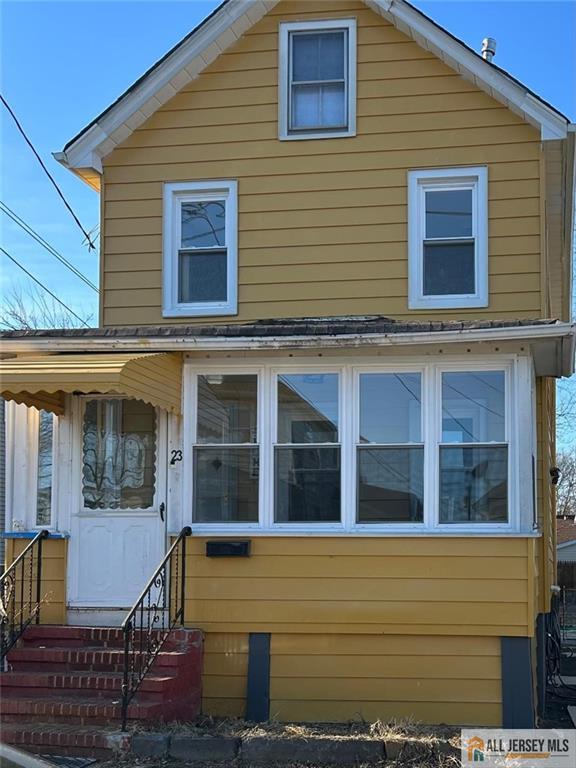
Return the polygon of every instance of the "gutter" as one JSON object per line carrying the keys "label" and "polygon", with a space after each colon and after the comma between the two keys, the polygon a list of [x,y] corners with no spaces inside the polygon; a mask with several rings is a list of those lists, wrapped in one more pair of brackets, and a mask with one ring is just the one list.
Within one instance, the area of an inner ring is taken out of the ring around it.
{"label": "gutter", "polygon": [[0,339],[2,356],[35,353],[46,353],[116,351],[151,351],[166,352],[280,350],[284,349],[389,348],[412,346],[428,346],[461,343],[492,343],[506,341],[530,342],[534,343],[557,340],[560,344],[558,364],[563,376],[570,376],[574,371],[574,357],[576,346],[576,324],[558,323],[554,325],[479,329],[466,329],[445,331],[389,334],[377,333],[293,336],[225,337],[166,336],[145,338],[137,337],[102,337],[98,338],[86,336],[53,338],[47,337],[8,338]]}

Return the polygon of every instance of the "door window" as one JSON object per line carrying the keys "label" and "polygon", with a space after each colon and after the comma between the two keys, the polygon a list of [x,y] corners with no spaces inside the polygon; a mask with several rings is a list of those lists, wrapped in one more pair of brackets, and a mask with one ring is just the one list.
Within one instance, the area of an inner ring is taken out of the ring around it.
{"label": "door window", "polygon": [[156,477],[155,467],[156,445],[156,412],[154,407],[139,400],[123,399],[94,399],[86,402],[83,426],[83,460],[82,483],[83,507],[93,510],[150,509],[154,502]]}

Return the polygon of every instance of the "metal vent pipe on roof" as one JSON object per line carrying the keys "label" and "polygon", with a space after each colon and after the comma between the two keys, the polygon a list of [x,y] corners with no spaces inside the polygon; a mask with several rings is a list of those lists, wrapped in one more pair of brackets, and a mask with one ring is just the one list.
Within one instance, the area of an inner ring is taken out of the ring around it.
{"label": "metal vent pipe on roof", "polygon": [[483,39],[482,44],[481,54],[485,61],[491,62],[496,52],[496,46],[497,44],[494,38],[487,37]]}

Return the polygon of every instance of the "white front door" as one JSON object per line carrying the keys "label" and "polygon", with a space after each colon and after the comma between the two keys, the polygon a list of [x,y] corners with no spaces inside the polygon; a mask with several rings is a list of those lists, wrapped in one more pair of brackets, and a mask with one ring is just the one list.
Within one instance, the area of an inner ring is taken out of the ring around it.
{"label": "white front door", "polygon": [[166,418],[164,413],[141,401],[117,398],[111,399],[87,397],[83,402],[76,431],[80,438],[76,453],[80,458],[77,468],[80,479],[79,499],[74,508],[70,525],[68,605],[72,608],[130,608],[163,558],[166,546],[165,481],[166,472],[161,457],[166,457]]}

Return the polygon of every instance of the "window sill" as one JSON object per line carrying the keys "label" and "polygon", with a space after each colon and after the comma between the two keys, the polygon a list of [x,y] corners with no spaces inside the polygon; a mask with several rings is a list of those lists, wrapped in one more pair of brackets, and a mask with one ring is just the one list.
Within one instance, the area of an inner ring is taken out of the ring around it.
{"label": "window sill", "polygon": [[230,304],[225,305],[219,304],[211,304],[209,305],[196,306],[192,305],[184,305],[173,307],[163,308],[162,315],[165,318],[176,318],[216,316],[235,316],[239,313],[236,305]]}
{"label": "window sill", "polygon": [[234,537],[238,536],[261,537],[287,536],[298,537],[346,537],[350,538],[363,537],[379,537],[383,538],[398,537],[432,537],[461,538],[467,536],[479,537],[540,538],[541,532],[537,531],[519,531],[494,527],[486,528],[475,527],[452,529],[429,529],[408,527],[381,528],[356,528],[349,530],[345,530],[341,527],[286,527],[268,528],[241,526],[206,526],[192,524],[192,535],[202,537]]}
{"label": "window sill", "polygon": [[488,298],[483,296],[471,297],[447,296],[445,297],[424,297],[410,298],[408,304],[409,309],[460,309],[488,307],[489,303]]}
{"label": "window sill", "polygon": [[[37,536],[39,532],[43,530],[40,526],[38,529],[29,531],[12,531],[0,532],[0,538],[5,539],[32,539]],[[69,534],[51,531],[48,528],[49,532],[48,538],[53,539],[65,539],[69,538]]]}
{"label": "window sill", "polygon": [[307,140],[339,138],[347,138],[354,137],[358,134],[355,129],[346,129],[348,130],[336,131],[331,131],[307,133],[293,133],[281,132],[278,137],[280,141]]}

